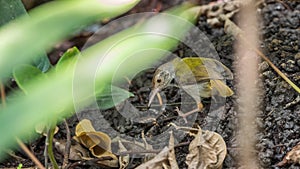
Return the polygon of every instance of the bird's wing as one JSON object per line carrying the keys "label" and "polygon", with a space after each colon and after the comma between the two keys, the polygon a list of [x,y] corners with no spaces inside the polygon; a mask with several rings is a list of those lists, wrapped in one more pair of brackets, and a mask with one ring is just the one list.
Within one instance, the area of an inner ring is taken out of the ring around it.
{"label": "bird's wing", "polygon": [[191,85],[187,85],[183,86],[182,87],[183,90],[190,95],[197,101],[197,99],[202,98],[207,98],[211,97],[211,89],[212,91],[211,85],[209,81],[205,82],[203,82]]}
{"label": "bird's wing", "polygon": [[197,84],[197,82],[202,81],[209,80],[210,78],[208,75],[208,74],[205,67],[202,63],[202,60],[198,59],[199,60],[194,59],[190,60],[191,59],[183,59],[179,60],[174,60],[173,62],[176,80],[179,84],[184,85],[190,85]]}
{"label": "bird's wing", "polygon": [[184,61],[180,64],[186,64],[186,68],[188,67],[190,71],[194,74],[195,78],[199,81],[201,80],[212,79],[233,79],[233,76],[230,70],[224,65],[220,62],[214,59],[209,58],[197,57],[188,57],[181,60]]}
{"label": "bird's wing", "polygon": [[188,85],[182,86],[183,91],[184,90],[196,100],[200,98],[208,98],[213,96],[217,96],[226,97],[233,95],[234,93],[223,81],[219,80],[211,80],[209,81],[203,82],[192,85]]}
{"label": "bird's wing", "polygon": [[216,92],[213,92],[213,95],[219,95],[223,97],[227,97],[233,95],[234,93],[223,81],[219,80],[211,80],[210,83],[213,90],[214,88]]}

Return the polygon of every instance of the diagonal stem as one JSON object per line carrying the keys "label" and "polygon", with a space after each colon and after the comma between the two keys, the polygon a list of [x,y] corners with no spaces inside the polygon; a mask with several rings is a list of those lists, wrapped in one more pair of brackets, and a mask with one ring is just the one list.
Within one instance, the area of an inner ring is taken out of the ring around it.
{"label": "diagonal stem", "polygon": [[282,72],[271,62],[271,60],[258,49],[246,39],[245,38],[244,34],[243,36],[243,31],[234,23],[224,15],[222,15],[221,18],[225,20],[225,32],[231,34],[236,38],[240,38],[241,39],[254,51],[270,65],[276,73],[280,76],[299,93],[300,93],[300,88],[296,85]]}

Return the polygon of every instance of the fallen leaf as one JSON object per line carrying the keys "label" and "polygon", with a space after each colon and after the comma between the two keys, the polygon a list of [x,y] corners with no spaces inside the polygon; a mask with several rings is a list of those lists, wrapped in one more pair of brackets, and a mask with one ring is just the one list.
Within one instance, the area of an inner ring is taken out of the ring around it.
{"label": "fallen leaf", "polygon": [[188,165],[188,169],[220,169],[222,168],[222,164],[224,160],[227,153],[226,149],[226,145],[222,137],[218,134],[214,132],[208,131],[203,131],[199,128],[198,132],[195,138],[190,144],[189,149],[189,153],[186,158],[186,164]]}
{"label": "fallen leaf", "polygon": [[153,150],[152,146],[150,145],[148,145],[148,149],[146,148],[144,143],[133,140],[128,140],[121,138],[118,136],[112,140],[112,146],[113,152],[117,152],[122,154],[122,152],[124,152],[120,146],[119,142],[123,143],[122,144],[125,148],[127,152],[143,152],[149,150]]}
{"label": "fallen leaf", "polygon": [[[75,144],[71,145],[69,159],[71,160],[78,161],[83,160],[87,160],[92,159],[89,155],[88,150],[82,147],[79,143],[75,142]],[[65,154],[65,150],[66,142],[65,140],[54,140],[54,145],[57,150],[62,154]]]}
{"label": "fallen leaf", "polygon": [[[119,158],[119,169],[124,169],[128,166],[130,158],[129,154],[125,155],[120,155]],[[127,151],[127,150],[120,140],[119,141],[119,151]]]}
{"label": "fallen leaf", "polygon": [[300,164],[300,141],[296,146],[292,148],[292,150],[287,153],[281,162],[278,163],[277,166],[283,166],[288,163],[291,163]]}
{"label": "fallen leaf", "polygon": [[111,167],[117,167],[118,165],[118,159],[111,151],[111,141],[110,137],[106,134],[102,132],[96,131],[95,130],[90,121],[86,119],[84,119],[78,123],[76,127],[74,139],[89,149],[93,156],[94,156],[100,159],[105,159],[97,162],[105,165],[109,165]]}
{"label": "fallen leaf", "polygon": [[147,168],[156,169],[179,169],[176,159],[175,155],[174,144],[174,139],[173,134],[171,131],[170,136],[169,147],[164,147],[162,151],[152,159],[146,162],[137,167],[136,169],[143,169]]}

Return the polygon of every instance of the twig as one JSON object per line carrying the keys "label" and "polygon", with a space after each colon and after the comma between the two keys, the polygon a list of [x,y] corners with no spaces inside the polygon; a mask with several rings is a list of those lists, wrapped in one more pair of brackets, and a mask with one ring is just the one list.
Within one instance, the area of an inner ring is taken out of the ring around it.
{"label": "twig", "polygon": [[22,149],[27,155],[35,164],[38,168],[42,169],[46,169],[45,168],[40,162],[33,154],[20,139],[16,138],[17,142]]}
{"label": "twig", "polygon": [[49,143],[48,138],[49,140],[48,135],[46,135],[45,141],[44,156],[44,165],[46,168],[50,168],[48,166],[48,145],[49,147],[48,141]]}
{"label": "twig", "polygon": [[[144,154],[158,154],[161,150],[162,152],[162,149],[159,149],[155,150],[150,150],[134,151],[125,151],[121,152],[118,154],[115,155],[121,156],[128,155],[129,153],[129,155]],[[173,147],[175,148],[188,145],[191,143],[188,141],[187,142],[183,142],[176,145]]]}
{"label": "twig", "polygon": [[0,82],[0,86],[1,96],[2,106],[5,107],[6,105],[6,99],[5,88],[2,82]]}
{"label": "twig", "polygon": [[199,131],[199,129],[191,128],[192,127],[179,126],[174,123],[171,122],[169,125],[169,126],[173,126],[176,130],[181,130],[189,132],[194,131],[195,132]]}
{"label": "twig", "polygon": [[66,130],[66,137],[67,137],[65,149],[65,153],[63,163],[62,168],[67,168],[69,160],[70,151],[71,147],[71,136],[69,127],[67,122],[65,118],[64,121],[64,122]]}
{"label": "twig", "polygon": [[246,44],[261,57],[274,69],[274,71],[278,73],[279,75],[280,76],[299,93],[300,93],[300,88],[296,85],[283,73],[271,62],[267,56],[266,56],[258,49],[246,39],[245,38],[243,34],[243,32],[238,26],[225,16],[223,16],[225,15],[221,16],[225,21],[225,29],[226,33],[228,33],[232,34],[235,38],[239,38],[244,41],[245,45]]}

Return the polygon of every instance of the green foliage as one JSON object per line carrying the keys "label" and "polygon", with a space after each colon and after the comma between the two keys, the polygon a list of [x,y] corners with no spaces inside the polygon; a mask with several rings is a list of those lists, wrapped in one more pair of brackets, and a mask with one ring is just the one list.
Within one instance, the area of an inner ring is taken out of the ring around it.
{"label": "green foliage", "polygon": [[[88,48],[80,54],[75,48],[68,51],[59,63],[57,69],[53,69],[44,74],[36,68],[29,66],[15,66],[22,64],[30,63],[30,60],[38,56],[40,49],[48,49],[57,42],[71,35],[75,29],[97,20],[116,16],[125,12],[136,4],[137,0],[129,1],[127,4],[117,5],[109,1],[88,0],[90,1],[74,0],[70,1],[66,0],[60,0],[37,8],[30,13],[30,19],[26,17],[21,18],[5,26],[0,29],[0,78],[5,77],[12,72],[12,67],[16,67],[13,72],[21,89],[27,91],[26,96],[19,91],[14,92],[17,96],[9,102],[5,108],[0,109],[0,131],[1,135],[0,144],[0,157],[5,149],[13,145],[15,137],[24,138],[26,131],[30,131],[34,129],[35,125],[42,121],[55,120],[68,116],[73,111],[88,106],[95,98],[100,99],[100,108],[105,109],[110,107],[132,95],[129,92],[111,85],[114,81],[118,82],[126,75],[130,76],[157,60],[176,47],[179,41],[192,25],[189,21],[194,22],[198,12],[183,7],[172,10],[168,13],[175,14],[167,18],[160,15],[153,17],[146,21],[114,35]],[[165,28],[157,30],[153,25],[159,25],[164,24]],[[143,53],[148,49],[158,49],[154,51]],[[72,57],[76,54],[81,57]],[[170,36],[160,36],[166,34]]]}
{"label": "green foliage", "polygon": [[27,93],[31,90],[30,87],[30,81],[33,79],[37,79],[37,78],[41,80],[45,80],[46,76],[46,74],[42,73],[43,72],[39,69],[33,66],[29,65],[20,65],[13,70],[13,74],[14,78],[16,81],[19,87],[26,93]]}
{"label": "green foliage", "polygon": [[[43,49],[47,50],[56,43],[68,37],[84,26],[98,20],[117,16],[127,11],[139,1],[137,0],[128,1],[128,3],[122,3],[115,5],[108,1],[90,0],[86,1],[78,0],[61,0],[57,1],[54,1],[33,10],[29,13],[30,17],[26,16],[23,16],[11,22],[7,25],[1,26],[0,33],[1,40],[0,45],[0,54],[1,58],[0,65],[0,80],[10,74],[14,65],[27,63],[40,55]],[[11,59],[13,58],[19,58],[17,59]]]}
{"label": "green foliage", "polygon": [[56,70],[62,69],[64,69],[62,68],[67,69],[73,65],[74,66],[76,62],[77,58],[75,57],[78,55],[80,55],[80,51],[75,47],[72,48],[68,49],[61,57],[57,63],[56,66]]}
{"label": "green foliage", "polygon": [[22,0],[9,0],[11,1],[4,0],[0,0],[0,26],[1,26],[13,20],[22,15],[26,14],[26,11],[21,1]]}
{"label": "green foliage", "polygon": [[[99,93],[96,97],[99,104],[99,108],[103,110],[108,109],[113,107],[117,104],[132,96],[133,96],[133,94],[125,90],[110,84],[111,85],[106,85],[103,87],[95,87],[97,92],[95,93]],[[37,68],[33,66],[27,65],[21,65],[17,67],[16,67],[13,72],[13,76],[17,83],[20,89],[21,88],[27,95],[30,90],[35,90],[29,86],[31,86],[31,81],[35,79],[34,83],[38,83],[37,80],[46,80],[47,76],[47,74],[42,72],[42,71]],[[80,55],[80,51],[75,47],[68,49],[62,56],[59,60],[55,68],[57,72],[67,70],[74,66],[76,62],[77,61],[76,56]]]}
{"label": "green foliage", "polygon": [[135,95],[132,94],[132,93],[125,90],[121,88],[113,86],[114,85],[106,85],[96,97],[97,97],[97,102],[100,109],[103,110],[111,108],[115,106],[123,101],[128,98]]}
{"label": "green foliage", "polygon": [[[22,0],[9,0],[11,1],[4,0],[0,0],[0,26],[5,24],[23,15],[24,15],[25,18],[27,15],[27,13],[21,1]],[[51,66],[51,65],[47,56],[45,52],[40,52],[40,57],[33,59],[33,65],[40,69],[41,71],[46,72]]]}
{"label": "green foliage", "polygon": [[21,164],[19,164],[17,168],[18,169],[22,169],[23,165]]}

